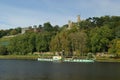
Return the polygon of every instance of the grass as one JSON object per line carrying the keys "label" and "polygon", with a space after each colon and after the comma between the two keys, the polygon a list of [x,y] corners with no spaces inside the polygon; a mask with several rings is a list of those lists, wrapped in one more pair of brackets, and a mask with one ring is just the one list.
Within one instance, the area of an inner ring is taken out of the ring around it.
{"label": "grass", "polygon": [[102,58],[104,57],[100,57],[95,59],[97,60],[95,61],[100,62],[120,62],[120,58],[115,59],[113,58],[106,57]]}
{"label": "grass", "polygon": [[0,59],[20,59],[23,60],[21,59],[27,60],[31,60],[29,59],[33,60],[37,60],[37,58],[52,58],[53,55],[49,54],[40,55],[34,54],[30,54],[28,55],[0,55]]}
{"label": "grass", "polygon": [[[13,59],[26,60],[37,60],[37,58],[52,58],[53,55],[45,54],[47,55],[0,55],[0,59]],[[114,59],[115,58],[103,57],[97,57],[96,60],[98,62],[120,62],[120,58]]]}
{"label": "grass", "polygon": [[36,55],[0,55],[0,59],[20,59],[23,60],[21,59],[29,60],[27,59],[38,60],[36,59],[40,56]]}

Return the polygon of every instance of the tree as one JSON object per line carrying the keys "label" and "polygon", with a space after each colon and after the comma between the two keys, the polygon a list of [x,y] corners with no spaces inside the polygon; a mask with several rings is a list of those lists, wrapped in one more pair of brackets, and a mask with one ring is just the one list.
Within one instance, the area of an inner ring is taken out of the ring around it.
{"label": "tree", "polygon": [[29,46],[28,45],[29,49],[29,52],[32,53],[36,51],[36,35],[37,34],[33,33],[29,36],[28,42]]}
{"label": "tree", "polygon": [[38,52],[45,52],[49,51],[49,46],[51,39],[51,34],[47,32],[43,32],[41,35],[41,33],[36,36],[36,48]]}
{"label": "tree", "polygon": [[85,52],[86,48],[86,38],[87,38],[85,33],[83,32],[85,31],[78,31],[78,29],[75,33],[74,30],[65,30],[61,32],[56,35],[55,38],[54,37],[51,41],[50,47],[51,45],[51,50],[54,51],[58,51],[59,52],[63,50],[65,51],[65,55],[69,55],[67,56],[73,55],[73,52],[76,52],[80,54],[80,53],[83,54]]}
{"label": "tree", "polygon": [[0,55],[7,55],[8,53],[7,52],[7,48],[4,46],[0,45]]}
{"label": "tree", "polygon": [[94,27],[90,21],[88,20],[84,20],[86,21],[81,21],[79,24],[80,29],[88,29]]}
{"label": "tree", "polygon": [[[34,29],[34,32],[33,30],[32,26],[29,26],[29,30],[24,34],[20,35],[17,35],[15,34],[19,34],[21,32],[21,28],[20,27],[13,29],[4,30],[0,30],[0,38],[2,38],[4,36],[15,35],[16,36],[11,39],[10,42],[9,46],[7,46],[7,49],[9,53],[14,54],[22,54],[24,55],[30,53],[37,52],[35,51],[42,52],[40,51],[46,52],[51,50],[52,51],[56,51],[60,52],[60,51],[64,50],[66,55],[70,55],[74,53],[72,52],[76,52],[79,54],[84,55],[84,53],[91,52],[95,53],[98,52],[107,52],[108,50],[114,53],[119,53],[119,40],[115,41],[117,42],[111,42],[113,41],[120,38],[120,17],[118,16],[100,16],[102,17],[97,17],[89,18],[78,23],[73,23],[73,27],[69,30],[67,29],[68,25],[69,24],[64,25],[61,27],[57,26],[59,25],[53,26],[48,22],[43,24],[43,26],[41,25],[36,25],[33,27],[38,29],[37,30],[37,31]],[[35,30],[37,32],[35,33],[34,33]]]}
{"label": "tree", "polygon": [[120,39],[116,39],[112,40],[110,44],[109,53],[112,54],[119,55],[120,57]]}
{"label": "tree", "polygon": [[34,52],[35,50],[35,37],[34,33],[28,33],[21,35],[17,36],[12,39],[11,39],[10,43],[8,47],[8,51],[12,54],[15,54],[13,53],[18,54],[22,54],[23,55]]}
{"label": "tree", "polygon": [[78,52],[79,54],[84,55],[84,54],[86,51],[86,44],[87,36],[85,32],[83,31],[78,31],[80,32],[71,33],[69,36],[71,42],[69,43],[71,43],[71,47],[72,51]]}
{"label": "tree", "polygon": [[117,51],[116,46],[116,42],[117,42],[115,38],[114,41],[113,39],[109,45],[110,48],[108,49],[108,53],[113,54],[118,54],[116,53]]}
{"label": "tree", "polygon": [[18,27],[14,29],[17,31],[17,34],[21,33],[21,27]]}
{"label": "tree", "polygon": [[115,31],[115,38],[120,38],[120,26],[118,26],[116,27],[114,33]]}
{"label": "tree", "polygon": [[117,39],[116,46],[116,52],[119,56],[120,54],[120,39]]}
{"label": "tree", "polygon": [[7,30],[0,30],[0,38],[7,35]]}
{"label": "tree", "polygon": [[17,32],[14,28],[10,33],[10,35],[16,35],[17,33]]}
{"label": "tree", "polygon": [[54,37],[53,37],[50,43],[50,47],[51,51],[56,52],[57,51],[59,52],[63,49],[61,47],[62,43],[61,43],[59,35],[58,34]]}
{"label": "tree", "polygon": [[53,26],[49,23],[51,22],[47,22],[46,24],[45,22],[43,27],[45,31],[49,32],[53,31]]}
{"label": "tree", "polygon": [[10,43],[7,48],[9,53],[9,54],[13,54],[17,52],[18,52],[18,47],[17,43],[19,42],[17,37],[15,37],[11,39],[9,43]]}
{"label": "tree", "polygon": [[103,52],[107,51],[109,43],[109,40],[110,42],[113,36],[112,35],[112,31],[108,26],[104,26],[99,28],[97,27],[95,28],[90,31],[89,39],[90,37],[89,41],[90,39],[91,51],[94,53],[99,52]]}
{"label": "tree", "polygon": [[61,52],[63,50],[64,50],[66,55],[68,55],[69,51],[70,51],[69,48],[69,44],[68,35],[67,31],[63,31],[59,33],[51,40],[50,47],[51,51],[52,51],[56,52],[54,51]]}

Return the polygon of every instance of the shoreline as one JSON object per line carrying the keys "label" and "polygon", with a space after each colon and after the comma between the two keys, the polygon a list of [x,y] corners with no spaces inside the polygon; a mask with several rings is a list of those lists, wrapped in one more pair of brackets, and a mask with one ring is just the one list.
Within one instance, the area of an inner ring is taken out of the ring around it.
{"label": "shoreline", "polygon": [[120,62],[120,59],[104,59],[100,60],[102,59],[97,59],[96,62]]}
{"label": "shoreline", "polygon": [[0,60],[3,59],[7,59],[5,60],[9,59],[14,60],[14,59],[19,60],[38,60],[36,59],[40,56],[34,55],[0,55]]}
{"label": "shoreline", "polygon": [[[36,55],[0,55],[0,60],[8,60],[6,59],[15,60],[38,60],[36,59],[40,58],[40,56]],[[120,57],[119,59],[107,58],[98,58],[94,61],[97,62],[120,62]],[[50,58],[52,56],[43,56],[45,57],[41,57],[43,58]]]}

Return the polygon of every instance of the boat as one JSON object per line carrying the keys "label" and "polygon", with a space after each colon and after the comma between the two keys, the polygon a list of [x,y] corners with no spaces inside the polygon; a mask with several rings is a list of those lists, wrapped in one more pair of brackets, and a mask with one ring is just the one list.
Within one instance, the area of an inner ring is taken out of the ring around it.
{"label": "boat", "polygon": [[65,59],[64,62],[95,62],[95,60],[91,59],[75,59],[71,60]]}
{"label": "boat", "polygon": [[61,56],[52,56],[54,57],[50,59],[44,58],[38,58],[38,61],[50,61],[59,62],[63,59],[62,58]]}
{"label": "boat", "polygon": [[58,62],[87,62],[85,63],[90,62],[95,62],[95,60],[93,59],[71,59],[63,58],[60,56],[53,56],[53,58],[49,59],[42,58],[38,58],[38,61],[45,61]]}
{"label": "boat", "polygon": [[38,58],[38,61],[53,61],[53,59],[49,59],[43,58]]}

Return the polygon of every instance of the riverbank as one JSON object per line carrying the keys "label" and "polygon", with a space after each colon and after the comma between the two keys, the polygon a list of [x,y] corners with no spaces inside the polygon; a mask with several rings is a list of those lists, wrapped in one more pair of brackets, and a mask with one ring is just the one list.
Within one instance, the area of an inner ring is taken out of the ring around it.
{"label": "riverbank", "polygon": [[13,59],[26,60],[31,60],[29,59],[33,60],[37,60],[38,56],[39,55],[0,55],[0,59]]}
{"label": "riverbank", "polygon": [[[25,60],[36,60],[41,57],[42,58],[47,58],[48,59],[53,57],[51,56],[45,56],[31,55],[0,55],[0,59],[12,59]],[[97,60],[94,61],[99,62],[120,62],[120,58],[116,59],[112,58],[99,58],[101,57],[95,59]]]}
{"label": "riverbank", "polygon": [[120,62],[120,58],[114,59],[116,58],[96,58],[96,61],[99,62]]}

